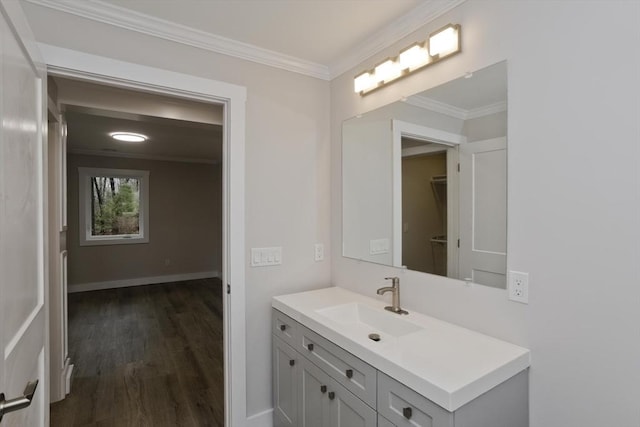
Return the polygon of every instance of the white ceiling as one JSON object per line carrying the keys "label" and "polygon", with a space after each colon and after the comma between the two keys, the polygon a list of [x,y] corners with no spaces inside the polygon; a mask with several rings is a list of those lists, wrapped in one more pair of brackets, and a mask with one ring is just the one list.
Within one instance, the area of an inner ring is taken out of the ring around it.
{"label": "white ceiling", "polygon": [[434,100],[444,103],[463,110],[474,110],[498,103],[507,101],[507,68],[505,62],[501,62],[485,68],[468,74],[464,77],[453,80],[424,92],[422,95]]}
{"label": "white ceiling", "polygon": [[[67,148],[70,153],[106,156],[119,156],[150,159],[212,163],[221,163],[222,151],[222,107],[217,105],[140,92],[57,77],[54,80],[57,88],[58,100],[65,115],[68,131]],[[118,131],[123,131],[143,134],[149,137],[147,142],[138,144],[115,141],[108,134]]]}
{"label": "white ceiling", "polygon": [[102,0],[108,3],[210,33],[321,64],[333,63],[367,36],[409,12],[424,0],[210,0],[187,0],[173,1],[141,0]]}
{"label": "white ceiling", "polygon": [[328,80],[346,71],[467,0],[90,0],[25,0],[27,17],[33,7],[45,7],[162,38]]}
{"label": "white ceiling", "polygon": [[[321,78],[330,79],[349,69],[466,0],[90,0],[27,0],[27,16],[31,7],[45,7],[182,43]],[[212,137],[220,141],[220,126],[197,124],[199,120],[156,114],[162,108],[147,106],[138,111],[127,102],[106,102],[121,97],[121,93],[108,94],[105,88],[95,88],[88,92],[86,87],[77,87],[74,94],[68,87],[60,92],[70,96],[61,103],[68,105],[69,147],[71,151],[110,155],[123,154],[161,158],[201,159],[207,161],[218,161],[220,144],[208,145]],[[150,142],[139,146],[116,143],[107,136],[109,132],[124,129],[150,135]],[[144,94],[139,94],[144,105]],[[164,105],[176,103],[169,100]]]}
{"label": "white ceiling", "polygon": [[[68,151],[72,153],[107,156],[118,156],[162,160],[213,163],[221,163],[222,131],[221,126],[138,115],[131,119],[127,119],[118,114],[114,118],[110,111],[94,109],[88,112],[82,108],[76,109],[68,108],[66,114],[68,133]],[[112,139],[109,134],[117,131],[125,131],[146,135],[149,139],[143,143],[127,143]]]}
{"label": "white ceiling", "polygon": [[409,97],[406,102],[413,105],[465,120],[499,112],[507,110],[507,63],[503,61],[466,75]]}

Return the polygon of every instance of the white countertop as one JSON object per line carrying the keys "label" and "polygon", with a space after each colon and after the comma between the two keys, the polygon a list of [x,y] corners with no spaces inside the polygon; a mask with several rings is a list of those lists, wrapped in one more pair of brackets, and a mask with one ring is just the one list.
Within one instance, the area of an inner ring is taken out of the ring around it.
{"label": "white countertop", "polygon": [[334,320],[318,311],[343,304],[357,303],[372,307],[377,310],[388,304],[378,300],[337,287],[333,287],[312,291],[275,297],[272,301],[272,306],[317,333],[323,336],[371,365],[421,394],[449,411],[454,411],[499,384],[530,366],[530,353],[528,349],[419,313],[411,312],[406,316],[387,312],[393,322],[395,316],[418,326],[417,331],[398,337],[384,336],[380,342],[371,341],[367,334]]}

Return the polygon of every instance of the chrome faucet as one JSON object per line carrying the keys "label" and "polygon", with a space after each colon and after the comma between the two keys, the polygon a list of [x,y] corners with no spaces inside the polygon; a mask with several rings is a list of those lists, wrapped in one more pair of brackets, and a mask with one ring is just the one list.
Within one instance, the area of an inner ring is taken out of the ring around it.
{"label": "chrome faucet", "polygon": [[392,286],[384,287],[378,289],[377,292],[378,295],[382,295],[388,292],[392,292],[392,305],[384,307],[387,310],[393,312],[397,314],[408,314],[407,311],[400,308],[400,286],[398,277],[386,277],[385,280],[392,280]]}

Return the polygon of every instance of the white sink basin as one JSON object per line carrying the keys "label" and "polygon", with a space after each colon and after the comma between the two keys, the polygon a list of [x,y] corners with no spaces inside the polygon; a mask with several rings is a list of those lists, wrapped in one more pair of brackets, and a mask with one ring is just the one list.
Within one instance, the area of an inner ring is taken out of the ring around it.
{"label": "white sink basin", "polygon": [[373,333],[379,334],[384,342],[385,335],[397,338],[406,335],[422,330],[421,326],[412,323],[402,318],[401,315],[360,303],[349,303],[345,304],[337,305],[317,310],[316,312],[334,322],[341,324],[342,326],[367,335]]}
{"label": "white sink basin", "polygon": [[[274,297],[272,304],[276,309],[381,371],[446,409],[452,412],[530,366],[530,355],[527,349],[413,311],[408,315],[400,315],[384,310],[384,302],[338,287],[331,287],[312,291]],[[380,335],[380,342],[374,342],[367,337],[372,333]]]}

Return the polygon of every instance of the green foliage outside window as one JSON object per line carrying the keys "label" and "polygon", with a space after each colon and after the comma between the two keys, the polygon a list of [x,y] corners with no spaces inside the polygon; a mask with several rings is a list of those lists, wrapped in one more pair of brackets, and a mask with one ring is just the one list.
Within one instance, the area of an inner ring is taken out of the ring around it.
{"label": "green foliage outside window", "polygon": [[107,177],[91,177],[92,208],[91,229],[92,236],[111,235],[134,235],[140,233],[139,220],[139,199],[140,183],[139,179],[131,178]]}

